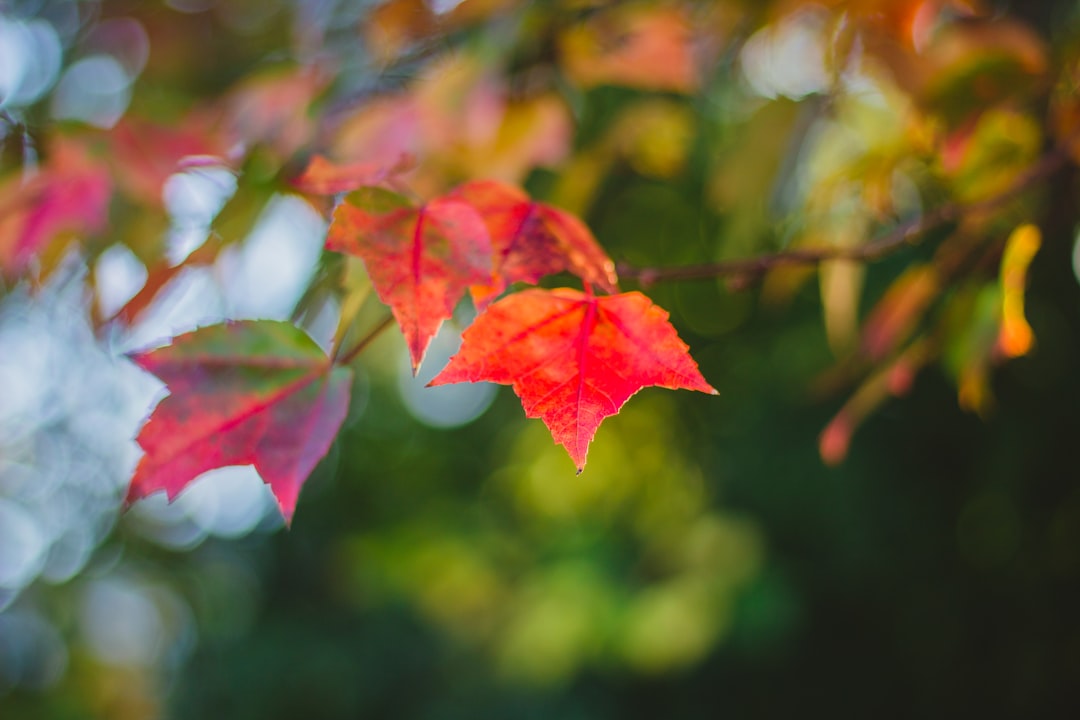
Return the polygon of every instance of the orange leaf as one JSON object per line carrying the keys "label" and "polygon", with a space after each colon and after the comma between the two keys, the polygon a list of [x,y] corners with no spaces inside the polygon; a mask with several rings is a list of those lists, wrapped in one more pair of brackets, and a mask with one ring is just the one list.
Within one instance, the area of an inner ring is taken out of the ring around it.
{"label": "orange leaf", "polygon": [[616,4],[584,25],[574,26],[561,37],[560,48],[564,67],[568,75],[585,87],[607,84],[622,85],[657,90],[691,92],[699,86],[699,74],[694,61],[692,29],[687,14],[679,8],[624,4],[621,8]]}
{"label": "orange leaf", "polygon": [[1026,224],[1016,227],[1008,239],[1001,264],[1000,281],[1002,292],[1002,320],[997,346],[1006,357],[1020,357],[1029,351],[1034,341],[1033,332],[1025,317],[1024,306],[1024,296],[1028,267],[1041,245],[1041,233],[1035,225]]}
{"label": "orange leaf", "polygon": [[585,464],[588,446],[603,419],[619,412],[623,404],[642,387],[653,386],[717,393],[705,380],[669,321],[667,313],[638,291],[599,298],[568,289],[547,290],[533,289],[513,294],[489,306],[464,333],[462,348],[430,385],[484,381],[512,385],[528,416],[542,418],[556,442],[564,446],[580,472]]}

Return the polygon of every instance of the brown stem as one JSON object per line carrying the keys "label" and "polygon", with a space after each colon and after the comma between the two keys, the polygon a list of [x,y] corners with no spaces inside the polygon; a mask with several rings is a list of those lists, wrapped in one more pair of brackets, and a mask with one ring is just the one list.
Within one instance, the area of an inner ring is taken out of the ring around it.
{"label": "brown stem", "polygon": [[995,209],[1061,169],[1066,163],[1068,157],[1066,148],[1059,147],[1047,153],[1004,190],[986,199],[971,203],[948,203],[909,221],[896,226],[886,234],[864,245],[852,247],[832,247],[797,249],[744,258],[676,267],[641,267],[620,263],[617,268],[619,279],[633,279],[645,287],[657,282],[736,276],[751,279],[759,277],[769,270],[782,266],[816,265],[829,260],[875,261],[908,245],[915,245],[925,233],[946,223],[958,220],[965,215]]}
{"label": "brown stem", "polygon": [[392,315],[388,315],[343,356],[339,357],[335,359],[335,364],[344,366],[349,364],[388,327],[393,324],[394,319]]}

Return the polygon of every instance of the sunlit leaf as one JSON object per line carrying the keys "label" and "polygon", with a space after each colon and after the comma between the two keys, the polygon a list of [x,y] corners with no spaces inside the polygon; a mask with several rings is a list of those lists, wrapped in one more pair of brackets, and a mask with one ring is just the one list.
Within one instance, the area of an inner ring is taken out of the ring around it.
{"label": "sunlit leaf", "polygon": [[556,442],[564,446],[579,471],[584,467],[589,444],[603,419],[617,413],[624,403],[641,388],[651,386],[717,393],[705,380],[669,321],[667,313],[638,292],[596,298],[567,288],[549,291],[536,289],[513,294],[488,307],[464,333],[462,349],[430,384],[488,381],[512,385],[529,417],[543,419]]}

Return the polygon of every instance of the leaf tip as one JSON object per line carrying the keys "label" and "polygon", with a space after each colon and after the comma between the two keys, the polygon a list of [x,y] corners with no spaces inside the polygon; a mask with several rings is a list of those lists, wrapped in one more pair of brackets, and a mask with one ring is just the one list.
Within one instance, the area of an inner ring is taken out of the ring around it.
{"label": "leaf tip", "polygon": [[831,467],[837,466],[844,461],[847,455],[854,427],[846,415],[842,410],[826,427],[819,437],[819,453],[824,463]]}

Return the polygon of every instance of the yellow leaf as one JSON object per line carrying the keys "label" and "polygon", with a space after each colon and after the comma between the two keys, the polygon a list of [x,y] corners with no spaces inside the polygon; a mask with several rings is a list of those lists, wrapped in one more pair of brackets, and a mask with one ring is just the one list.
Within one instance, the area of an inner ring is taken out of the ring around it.
{"label": "yellow leaf", "polygon": [[1001,325],[996,346],[1005,357],[1017,357],[1026,354],[1030,349],[1033,342],[1033,333],[1024,315],[1024,294],[1028,267],[1041,244],[1041,234],[1038,228],[1030,224],[1024,224],[1014,229],[1007,241],[1000,269],[1000,282],[1002,302],[1001,311]]}

